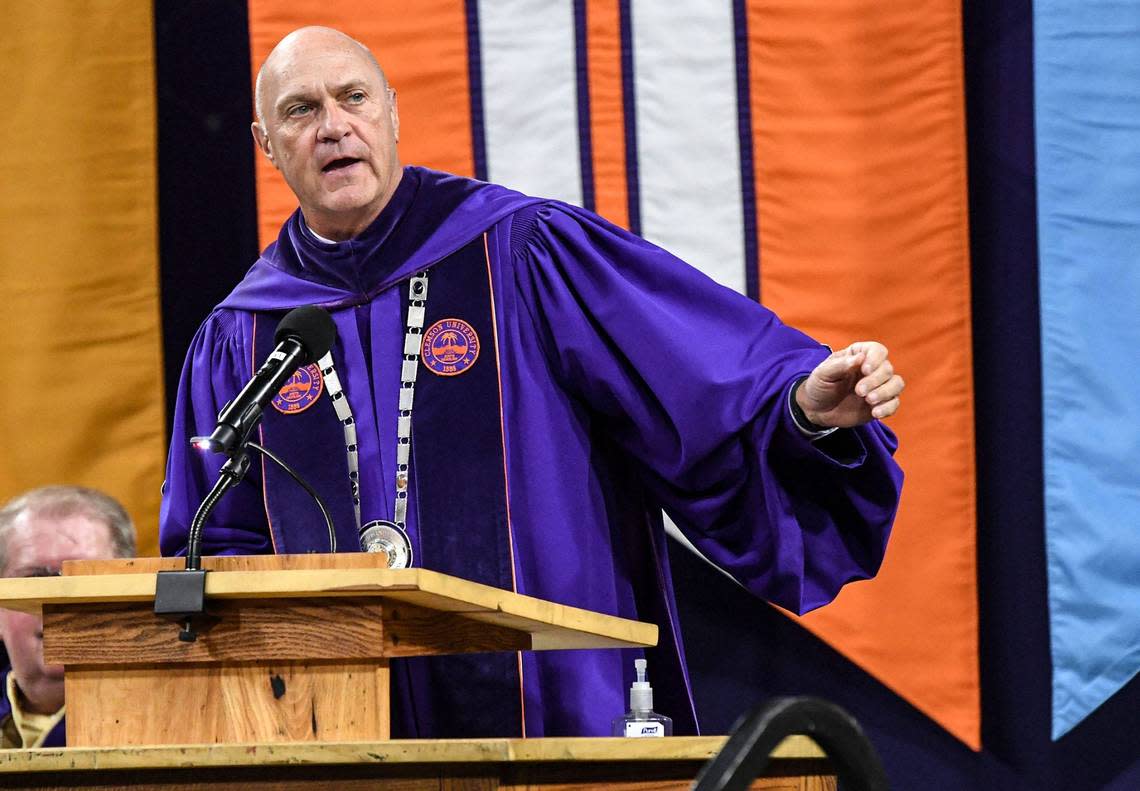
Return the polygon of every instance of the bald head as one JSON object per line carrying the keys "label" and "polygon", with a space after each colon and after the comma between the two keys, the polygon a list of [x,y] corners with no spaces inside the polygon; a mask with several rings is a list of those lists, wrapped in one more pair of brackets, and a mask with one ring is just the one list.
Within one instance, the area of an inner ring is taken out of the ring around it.
{"label": "bald head", "polygon": [[322,27],[306,27],[290,33],[273,49],[260,70],[256,85],[257,121],[250,126],[254,141],[297,196],[306,224],[319,235],[338,241],[356,236],[378,216],[403,177],[397,149],[399,126],[396,98],[374,56],[365,46],[339,31]]}
{"label": "bald head", "polygon": [[301,59],[308,57],[314,52],[319,52],[330,48],[352,50],[363,56],[379,76],[383,87],[388,88],[387,78],[377,59],[365,45],[336,29],[319,26],[310,26],[300,28],[286,35],[271,51],[259,69],[255,85],[255,109],[258,121],[264,124],[268,109],[264,104],[268,96],[273,96],[278,81],[282,73],[287,71]]}

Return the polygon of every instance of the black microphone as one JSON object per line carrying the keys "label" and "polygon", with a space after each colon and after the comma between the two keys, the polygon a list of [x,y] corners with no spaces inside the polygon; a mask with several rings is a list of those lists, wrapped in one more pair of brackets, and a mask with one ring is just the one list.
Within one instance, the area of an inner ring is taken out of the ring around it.
{"label": "black microphone", "polygon": [[192,437],[191,443],[202,449],[232,455],[242,447],[259,421],[265,408],[297,369],[320,359],[330,350],[336,338],[336,327],[326,311],[313,305],[293,309],[283,317],[276,330],[275,337],[276,347],[240,393],[220,411],[216,428],[208,437]]}

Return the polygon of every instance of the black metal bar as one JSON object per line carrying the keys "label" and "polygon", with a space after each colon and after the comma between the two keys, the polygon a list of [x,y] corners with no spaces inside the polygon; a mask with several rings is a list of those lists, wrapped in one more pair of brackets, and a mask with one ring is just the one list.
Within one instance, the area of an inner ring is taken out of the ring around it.
{"label": "black metal bar", "polygon": [[855,719],[839,706],[816,697],[778,698],[758,708],[740,719],[724,747],[702,769],[693,786],[694,791],[746,791],[752,782],[765,768],[775,747],[789,735],[809,736],[826,753],[845,791],[886,791],[888,785],[885,771],[875,751]]}

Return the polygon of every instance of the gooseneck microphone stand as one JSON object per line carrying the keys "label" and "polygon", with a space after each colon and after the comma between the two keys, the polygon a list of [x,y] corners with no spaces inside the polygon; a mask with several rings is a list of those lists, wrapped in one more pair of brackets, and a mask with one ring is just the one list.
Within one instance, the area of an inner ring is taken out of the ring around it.
{"label": "gooseneck microphone stand", "polygon": [[196,512],[188,532],[187,553],[185,571],[201,571],[201,539],[204,523],[211,512],[227,491],[237,486],[247,473],[251,465],[250,458],[246,450],[247,442],[237,448],[236,452],[231,455],[219,470],[219,477],[212,488],[203,500]]}
{"label": "gooseneck microphone stand", "polygon": [[337,551],[335,530],[331,516],[323,499],[315,489],[309,484],[284,460],[268,449],[252,441],[245,441],[219,470],[219,477],[214,486],[204,499],[192,520],[188,538],[186,570],[200,571],[201,537],[207,517],[226,492],[238,485],[250,468],[251,464],[246,448],[255,450],[276,464],[284,471],[314,499],[326,524],[329,540],[329,551],[333,553]]}
{"label": "gooseneck microphone stand", "polygon": [[334,524],[327,506],[318,492],[278,455],[255,442],[245,441],[236,448],[219,470],[219,477],[196,511],[188,533],[186,564],[183,570],[158,572],[156,585],[155,614],[180,623],[179,639],[185,642],[195,642],[199,632],[208,629],[216,620],[205,609],[205,571],[201,567],[202,534],[206,520],[222,497],[241,482],[251,465],[248,449],[255,450],[279,466],[313,498],[325,521],[329,539],[329,551],[335,553],[337,548]]}
{"label": "gooseneck microphone stand", "polygon": [[306,306],[291,311],[282,318],[275,333],[276,347],[239,394],[221,409],[216,428],[209,436],[191,438],[191,444],[200,450],[224,453],[228,458],[219,471],[219,477],[198,508],[188,530],[186,564],[183,570],[159,572],[156,579],[155,614],[181,624],[179,639],[186,642],[196,641],[199,631],[208,628],[217,619],[207,612],[205,604],[205,571],[201,567],[202,534],[207,519],[224,494],[238,485],[250,469],[249,449],[257,450],[278,465],[316,500],[328,528],[330,551],[336,552],[335,529],[327,507],[318,493],[278,456],[248,438],[263,416],[263,412],[288,377],[301,367],[321,358],[331,349],[336,337],[336,328],[329,314],[321,308]]}

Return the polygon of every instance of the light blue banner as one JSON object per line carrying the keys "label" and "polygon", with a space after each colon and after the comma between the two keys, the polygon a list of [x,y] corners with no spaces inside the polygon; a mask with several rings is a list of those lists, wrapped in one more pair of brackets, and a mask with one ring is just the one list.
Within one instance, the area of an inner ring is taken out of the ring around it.
{"label": "light blue banner", "polygon": [[[1140,670],[1140,0],[1038,0],[1034,3],[1036,134],[1044,417],[1045,516],[1053,676],[1053,738],[1061,738]],[[1017,387],[1017,371],[1010,371],[1010,387]]]}

